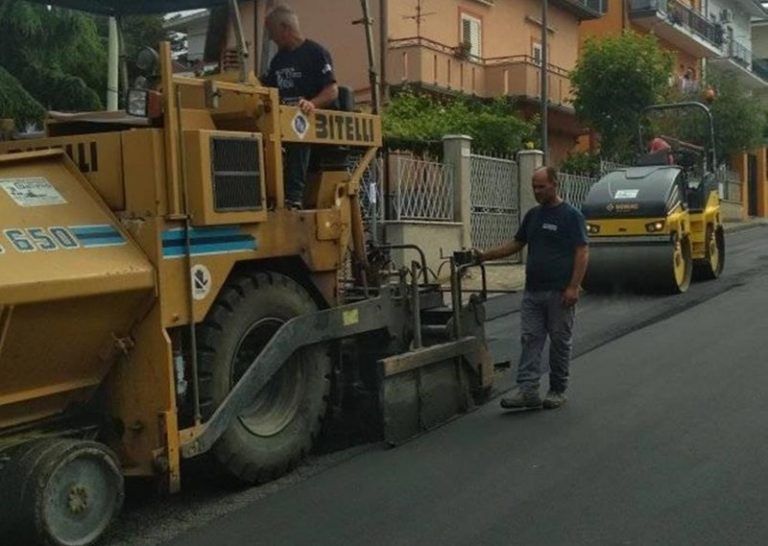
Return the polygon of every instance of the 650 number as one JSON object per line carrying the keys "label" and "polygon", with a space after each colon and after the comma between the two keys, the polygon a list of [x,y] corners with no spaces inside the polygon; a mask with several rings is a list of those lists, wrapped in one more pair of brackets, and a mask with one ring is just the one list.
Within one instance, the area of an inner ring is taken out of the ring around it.
{"label": "650 number", "polygon": [[[66,250],[79,248],[79,244],[76,239],[67,228],[55,226],[57,227],[43,228],[40,227],[5,229],[4,234],[6,238],[15,249],[20,252],[51,251],[62,249]],[[2,253],[2,247],[0,247],[0,253]]]}

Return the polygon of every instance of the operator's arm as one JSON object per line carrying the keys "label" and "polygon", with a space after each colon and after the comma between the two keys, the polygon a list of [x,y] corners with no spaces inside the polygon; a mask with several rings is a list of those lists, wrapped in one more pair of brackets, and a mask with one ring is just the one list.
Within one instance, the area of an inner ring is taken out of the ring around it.
{"label": "operator's arm", "polygon": [[299,102],[299,107],[304,113],[308,114],[319,108],[325,108],[333,104],[337,99],[339,92],[337,83],[333,68],[333,62],[330,54],[325,48],[319,47],[314,58],[314,62],[317,68],[316,76],[319,88],[321,86],[321,91],[313,97],[304,97]]}
{"label": "operator's arm", "polygon": [[[308,100],[303,100],[299,102],[299,106],[307,113],[319,108],[321,109],[330,106],[338,97],[339,91],[338,86],[335,82],[322,89],[320,93],[314,97]],[[308,103],[303,105],[302,103]]]}
{"label": "operator's arm", "polygon": [[528,228],[530,221],[532,211],[529,210],[524,216],[517,232],[512,240],[500,246],[484,251],[475,250],[475,254],[477,261],[481,263],[487,261],[501,259],[519,252],[526,246],[528,239]]}
{"label": "operator's arm", "polygon": [[500,259],[514,254],[522,250],[525,244],[515,238],[514,240],[489,250],[478,252],[477,257],[480,262],[490,261]]}

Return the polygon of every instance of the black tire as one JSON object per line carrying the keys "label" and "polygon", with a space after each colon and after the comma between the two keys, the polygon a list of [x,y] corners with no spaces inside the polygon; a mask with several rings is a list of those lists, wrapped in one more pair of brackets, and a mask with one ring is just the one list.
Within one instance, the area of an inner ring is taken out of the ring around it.
{"label": "black tire", "polygon": [[124,498],[124,482],[116,457],[110,449],[97,442],[66,439],[50,439],[31,442],[17,450],[4,472],[3,497],[0,511],[8,526],[1,531],[9,531],[9,544],[55,546],[87,546],[99,540],[121,508]]}
{"label": "black tire", "polygon": [[707,226],[705,237],[705,257],[701,260],[696,260],[694,267],[694,278],[697,280],[713,280],[719,278],[724,269],[726,253],[724,232],[721,226],[715,229],[711,224]]}
{"label": "black tire", "polygon": [[[314,346],[299,351],[288,361],[258,396],[249,410],[232,423],[213,448],[213,455],[226,472],[240,481],[254,483],[271,480],[293,468],[311,449],[322,428],[330,387],[332,364],[326,346]],[[237,277],[225,286],[198,331],[199,366],[201,406],[205,417],[210,416],[226,396],[247,367],[283,323],[299,315],[316,311],[319,307],[305,289],[289,277],[276,273],[256,273]]]}

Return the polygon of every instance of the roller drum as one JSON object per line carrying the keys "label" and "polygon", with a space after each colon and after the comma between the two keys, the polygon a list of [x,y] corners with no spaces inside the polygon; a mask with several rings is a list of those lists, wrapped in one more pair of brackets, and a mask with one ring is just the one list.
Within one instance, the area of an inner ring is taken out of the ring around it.
{"label": "roller drum", "polygon": [[661,239],[636,237],[606,242],[593,241],[590,247],[589,266],[582,285],[586,290],[592,292],[616,291],[627,287],[643,291],[684,292],[690,284],[692,268],[690,243],[687,238],[679,242],[674,236]]}

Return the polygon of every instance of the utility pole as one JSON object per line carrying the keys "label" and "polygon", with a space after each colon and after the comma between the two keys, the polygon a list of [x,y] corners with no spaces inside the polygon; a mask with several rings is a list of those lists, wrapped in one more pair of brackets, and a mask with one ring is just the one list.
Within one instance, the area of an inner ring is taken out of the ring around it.
{"label": "utility pole", "polygon": [[542,151],[544,155],[544,164],[548,165],[548,52],[548,25],[547,21],[548,9],[548,0],[542,0],[541,42],[542,44],[541,65],[540,69],[541,73],[541,133]]}
{"label": "utility pole", "polygon": [[119,99],[119,86],[118,82],[119,76],[119,55],[120,51],[119,36],[117,21],[114,17],[109,17],[108,22],[109,33],[108,36],[108,72],[107,97],[107,111],[118,111]]}
{"label": "utility pole", "polygon": [[373,26],[374,20],[371,18],[369,4],[368,0],[361,0],[361,5],[363,13],[363,17],[359,20],[353,21],[353,24],[363,24],[365,29],[368,64],[369,80],[371,89],[372,111],[375,114],[379,114],[381,104],[380,97],[380,84],[379,75],[376,68],[376,61],[373,30]]}

